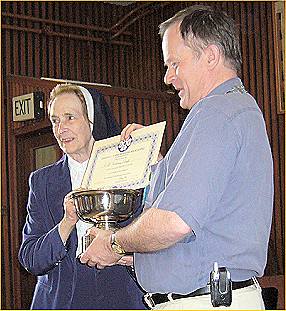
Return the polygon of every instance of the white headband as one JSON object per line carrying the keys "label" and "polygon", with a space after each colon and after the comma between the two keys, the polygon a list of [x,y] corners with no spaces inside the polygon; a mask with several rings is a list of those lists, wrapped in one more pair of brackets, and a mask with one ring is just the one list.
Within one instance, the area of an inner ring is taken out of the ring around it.
{"label": "white headband", "polygon": [[88,118],[91,123],[90,122],[91,133],[93,129],[94,115],[94,106],[93,99],[89,91],[85,88],[81,86],[78,86],[81,91],[82,92],[85,99],[87,109],[88,117]]}

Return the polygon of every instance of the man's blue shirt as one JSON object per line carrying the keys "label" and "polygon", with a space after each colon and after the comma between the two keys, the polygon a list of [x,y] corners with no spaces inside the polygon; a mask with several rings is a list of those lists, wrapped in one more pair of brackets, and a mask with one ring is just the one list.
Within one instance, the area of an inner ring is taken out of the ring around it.
{"label": "man's blue shirt", "polygon": [[249,94],[241,91],[241,82],[239,78],[234,78],[223,83],[194,105],[188,115],[176,139],[165,157],[154,167],[145,208],[154,207],[175,212],[192,228],[194,233],[167,249],[150,253],[135,254],[135,265],[137,277],[141,286],[149,292],[162,292],[188,293],[206,285],[214,262],[227,267],[231,273],[232,280],[236,281],[245,280],[253,276],[262,276],[266,264],[268,243],[270,233],[273,204],[273,166],[271,153],[263,116],[254,98]]}

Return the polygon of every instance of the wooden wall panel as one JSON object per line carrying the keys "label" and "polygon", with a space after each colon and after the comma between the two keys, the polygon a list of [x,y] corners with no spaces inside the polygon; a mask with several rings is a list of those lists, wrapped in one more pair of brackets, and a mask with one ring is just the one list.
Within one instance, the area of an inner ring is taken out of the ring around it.
{"label": "wooden wall panel", "polygon": [[[9,263],[11,256],[11,250],[12,250],[10,237],[11,229],[10,217],[9,198],[6,191],[9,191],[9,182],[7,178],[4,178],[4,176],[9,176],[7,171],[8,163],[8,141],[7,124],[4,116],[7,116],[7,106],[2,107],[1,120],[1,133],[2,131],[1,140],[1,204],[1,293],[2,301],[5,296],[5,306],[11,305],[11,283],[13,270],[13,266]],[[6,87],[2,80],[1,86],[3,91]],[[2,241],[6,241],[6,247],[5,252],[3,247],[4,243]],[[6,102],[6,97],[3,101]]]}
{"label": "wooden wall panel", "polygon": [[[275,190],[274,203],[274,207],[273,228],[277,228],[272,233],[270,246],[275,250],[273,254],[276,258],[272,262],[277,268],[277,270],[283,271],[285,263],[285,256],[278,256],[284,248],[284,235],[280,234],[284,231],[284,227],[283,219],[285,212],[282,207],[284,196],[282,197],[283,190],[282,185],[283,187],[284,177],[282,181],[283,168],[281,166],[280,154],[281,156],[284,144],[284,136],[280,136],[281,140],[279,138],[278,118],[280,117],[277,112],[277,107],[278,99],[275,90],[276,89],[274,76],[276,72],[274,66],[268,66],[268,75],[270,90],[270,95],[267,99],[270,109],[269,114],[271,133],[271,144],[273,153],[275,158],[274,165],[274,175],[276,178],[274,186]],[[267,25],[267,32],[269,37],[268,44],[269,42],[267,54],[269,58],[269,63],[275,63],[275,59],[273,42],[274,42],[272,22],[272,14],[271,10],[266,12],[266,17],[269,22]],[[282,129],[285,129],[284,125]],[[280,229],[283,230],[281,233]],[[271,260],[272,258],[267,259]],[[268,267],[269,271],[270,267]]]}

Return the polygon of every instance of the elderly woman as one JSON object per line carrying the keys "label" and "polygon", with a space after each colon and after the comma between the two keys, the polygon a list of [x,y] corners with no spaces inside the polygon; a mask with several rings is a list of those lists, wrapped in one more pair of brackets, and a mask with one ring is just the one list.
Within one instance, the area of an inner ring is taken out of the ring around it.
{"label": "elderly woman", "polygon": [[28,271],[37,276],[37,282],[32,303],[31,309],[145,309],[142,300],[142,293],[124,266],[117,265],[100,270],[81,264],[77,258],[81,248],[81,239],[89,225],[78,219],[73,202],[69,198],[68,194],[71,190],[79,188],[92,148],[94,140],[103,139],[119,134],[119,129],[102,95],[94,91],[89,91],[83,87],[69,84],[62,84],[56,86],[51,92],[48,109],[54,135],[60,147],[65,154],[58,162],[38,170],[32,173],[29,181],[30,189],[27,209],[28,213],[26,222],[23,229],[23,239],[19,253],[19,261]]}

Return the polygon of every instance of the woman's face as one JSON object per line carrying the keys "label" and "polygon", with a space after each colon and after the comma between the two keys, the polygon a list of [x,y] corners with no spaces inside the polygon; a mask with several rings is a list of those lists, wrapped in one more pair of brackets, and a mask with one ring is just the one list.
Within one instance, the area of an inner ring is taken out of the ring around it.
{"label": "woman's face", "polygon": [[50,122],[51,120],[54,135],[61,149],[75,160],[79,162],[83,162],[89,158],[93,143],[93,139],[89,123],[86,116],[84,114],[82,104],[79,98],[75,94],[69,93],[64,93],[57,96],[51,104],[50,109]]}

